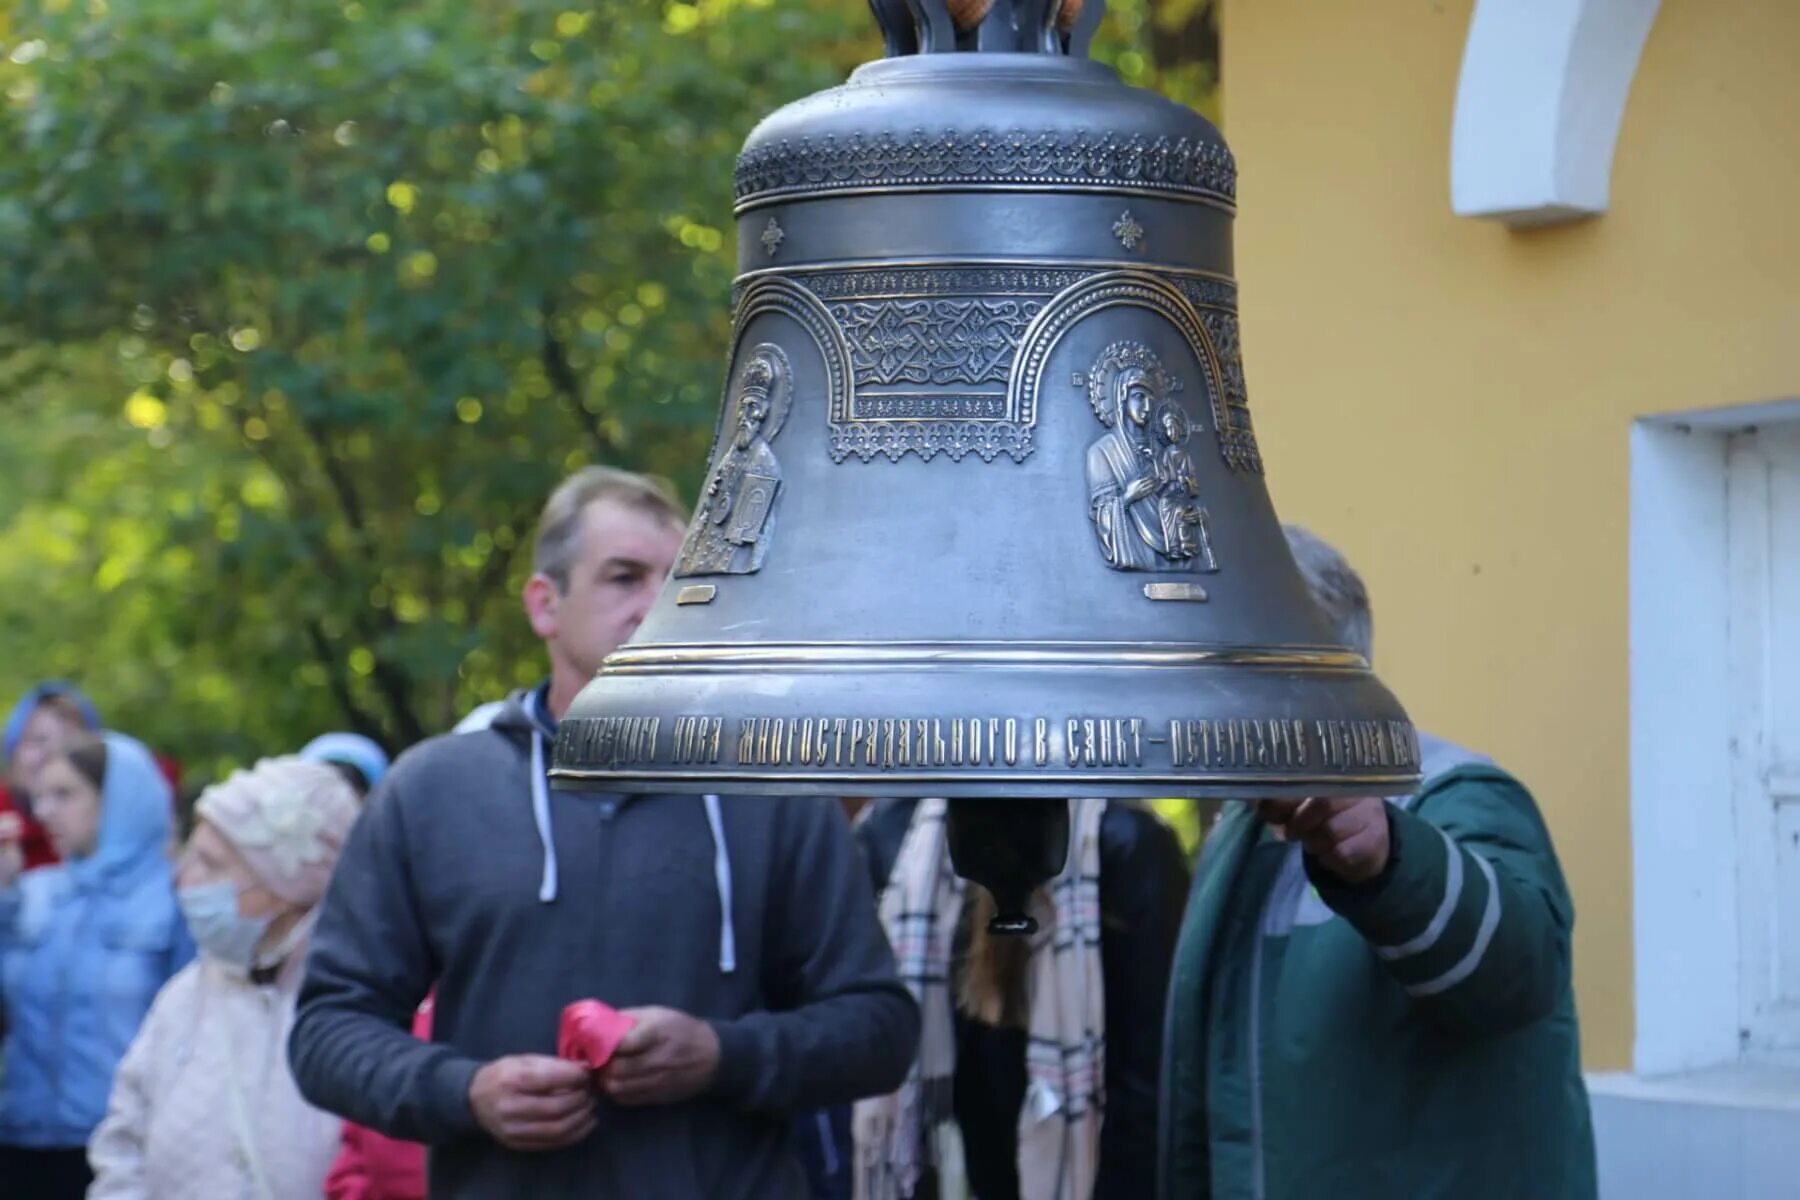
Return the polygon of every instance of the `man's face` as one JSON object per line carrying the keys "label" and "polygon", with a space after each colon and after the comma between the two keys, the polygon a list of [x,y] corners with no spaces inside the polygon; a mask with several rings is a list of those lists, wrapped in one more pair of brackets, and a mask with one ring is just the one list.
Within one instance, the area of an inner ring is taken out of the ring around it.
{"label": "man's face", "polygon": [[31,784],[44,764],[58,753],[69,739],[81,731],[80,725],[52,705],[40,704],[27,719],[13,756],[8,765],[8,778],[10,786],[20,792],[29,792]]}
{"label": "man's face", "polygon": [[554,655],[585,676],[596,673],[605,657],[631,637],[673,566],[682,544],[682,529],[662,515],[611,500],[599,500],[586,507],[566,589],[560,589],[549,609],[548,633],[541,623],[538,629]]}

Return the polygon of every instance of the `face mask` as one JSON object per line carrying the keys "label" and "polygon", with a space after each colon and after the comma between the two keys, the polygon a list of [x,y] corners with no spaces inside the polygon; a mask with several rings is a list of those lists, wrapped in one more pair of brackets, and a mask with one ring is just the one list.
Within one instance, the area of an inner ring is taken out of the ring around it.
{"label": "face mask", "polygon": [[272,921],[272,917],[248,918],[240,915],[238,909],[238,889],[228,881],[178,889],[178,902],[191,934],[201,951],[230,965],[249,971],[255,964],[257,947]]}

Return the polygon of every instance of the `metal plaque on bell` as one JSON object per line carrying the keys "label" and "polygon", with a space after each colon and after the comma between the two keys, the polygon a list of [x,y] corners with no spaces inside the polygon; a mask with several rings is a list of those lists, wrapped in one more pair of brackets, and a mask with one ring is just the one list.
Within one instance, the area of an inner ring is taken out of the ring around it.
{"label": "metal plaque on bell", "polygon": [[560,726],[553,775],[559,785],[613,790],[979,797],[1278,796],[1405,792],[1418,776],[1418,743],[1403,710],[1359,655],[1335,643],[1296,571],[1269,499],[1244,381],[1231,243],[1236,167],[1216,129],[1193,111],[1122,82],[1085,52],[1100,5],[996,0],[963,29],[941,0],[876,0],[891,55],[772,115],[751,134],[735,171],[740,273],[719,434],[676,572],[633,641],[611,656]]}

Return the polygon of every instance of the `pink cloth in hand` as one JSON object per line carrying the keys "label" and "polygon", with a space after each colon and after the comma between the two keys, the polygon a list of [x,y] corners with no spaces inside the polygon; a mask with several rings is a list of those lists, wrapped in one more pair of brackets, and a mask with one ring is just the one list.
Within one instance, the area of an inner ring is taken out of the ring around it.
{"label": "pink cloth in hand", "polygon": [[586,1064],[591,1070],[598,1070],[608,1063],[627,1034],[638,1022],[598,1000],[584,1000],[567,1005],[561,1014],[557,1051],[559,1057]]}

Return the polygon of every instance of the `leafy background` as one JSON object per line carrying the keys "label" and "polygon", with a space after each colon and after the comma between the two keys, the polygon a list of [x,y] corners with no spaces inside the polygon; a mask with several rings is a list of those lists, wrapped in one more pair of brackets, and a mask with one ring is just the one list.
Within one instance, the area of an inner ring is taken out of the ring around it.
{"label": "leafy background", "polygon": [[[691,497],[709,440],[728,331],[731,163],[749,127],[779,104],[838,81],[880,48],[867,8],[854,0],[702,0],[698,3],[429,0],[403,5],[263,0],[44,0],[0,6],[0,679],[0,698],[49,675],[80,680],[114,723],[174,755],[199,780],[332,727],[359,729],[397,750],[545,670],[518,606],[537,506],[567,470],[598,460],[668,475]],[[1217,27],[1207,0],[1120,0],[1110,6],[1096,56],[1217,118]]]}

